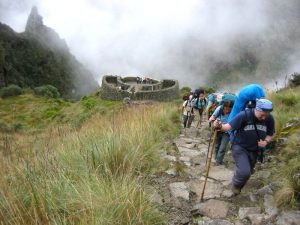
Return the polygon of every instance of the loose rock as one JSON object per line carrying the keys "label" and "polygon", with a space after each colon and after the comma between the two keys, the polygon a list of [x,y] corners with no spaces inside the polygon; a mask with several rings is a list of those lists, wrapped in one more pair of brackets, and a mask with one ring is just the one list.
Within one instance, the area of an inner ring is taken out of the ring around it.
{"label": "loose rock", "polygon": [[275,203],[274,198],[272,195],[265,195],[264,197],[264,201],[265,213],[266,213],[268,217],[265,218],[270,219],[271,219],[278,215],[278,208],[277,208]]}
{"label": "loose rock", "polygon": [[294,211],[282,212],[278,218],[276,222],[276,225],[298,225],[300,220],[300,211],[298,210],[299,211]]}
{"label": "loose rock", "polygon": [[193,209],[193,214],[199,214],[202,216],[206,216],[215,219],[221,219],[226,218],[229,208],[229,203],[223,201],[212,199],[211,199],[206,202],[195,205]]}
{"label": "loose rock", "polygon": [[253,225],[260,225],[264,224],[264,215],[262,214],[251,214],[246,217],[252,222],[250,223]]}
{"label": "loose rock", "polygon": [[[208,181],[206,185],[205,191],[204,194],[204,200],[213,198],[220,197],[223,191],[222,187],[221,185],[217,183],[213,183]],[[204,182],[195,181],[191,181],[190,186],[192,191],[196,193],[198,197],[197,200],[200,201],[202,190],[203,190]]]}
{"label": "loose rock", "polygon": [[248,215],[253,214],[260,214],[261,212],[261,208],[259,207],[248,207],[244,208],[240,208],[238,213],[239,217],[241,220],[245,219]]}
{"label": "loose rock", "polygon": [[188,192],[187,187],[184,182],[174,182],[176,183],[171,183],[170,186],[170,190],[173,197],[178,198],[180,197],[186,200],[189,200],[189,190]]}

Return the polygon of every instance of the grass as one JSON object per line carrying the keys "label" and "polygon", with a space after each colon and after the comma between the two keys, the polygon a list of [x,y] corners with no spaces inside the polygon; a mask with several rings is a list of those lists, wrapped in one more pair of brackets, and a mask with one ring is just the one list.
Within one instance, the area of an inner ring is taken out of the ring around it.
{"label": "grass", "polygon": [[21,124],[21,126],[26,132],[38,129],[39,131],[44,129],[50,125],[65,123],[78,127],[88,118],[95,113],[101,111],[103,114],[108,113],[115,108],[120,107],[121,103],[114,101],[105,101],[96,96],[84,96],[81,101],[73,103],[60,99],[41,97],[36,96],[30,93],[27,93],[20,96],[9,97],[4,99],[0,99],[0,131],[6,132],[15,131],[14,124]]}
{"label": "grass", "polygon": [[[49,126],[40,134],[24,133],[2,134],[3,142],[1,148],[3,157],[0,158],[0,168],[3,174],[0,178],[0,222],[7,224],[118,224],[165,224],[166,222],[155,204],[151,203],[144,190],[144,185],[147,181],[148,175],[160,169],[161,163],[159,148],[161,150],[162,143],[178,134],[179,129],[177,109],[176,105],[168,103],[130,108],[115,107],[106,102],[101,105],[96,105],[93,110],[97,109],[92,115],[84,120],[79,129],[67,123],[57,126]],[[73,112],[69,107],[81,107],[81,102],[77,106],[72,104],[61,109],[60,113]],[[105,114],[102,110],[108,105],[113,108]]]}
{"label": "grass", "polygon": [[272,180],[280,183],[280,186],[274,195],[278,206],[288,208],[298,208],[300,205],[300,148],[299,142],[300,128],[300,120],[299,116],[300,106],[300,86],[294,88],[282,90],[277,93],[273,93],[269,96],[275,106],[273,114],[275,116],[276,130],[275,141],[277,142],[277,146],[275,154],[275,159],[274,163]]}

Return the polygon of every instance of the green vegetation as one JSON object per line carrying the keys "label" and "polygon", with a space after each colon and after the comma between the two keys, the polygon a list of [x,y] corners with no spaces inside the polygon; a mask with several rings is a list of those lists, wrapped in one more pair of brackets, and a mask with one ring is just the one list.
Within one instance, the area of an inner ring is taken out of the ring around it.
{"label": "green vegetation", "polygon": [[60,97],[60,94],[57,88],[51,85],[46,85],[42,86],[34,88],[34,93],[39,96],[42,96],[52,98],[56,98]]}
{"label": "green vegetation", "polygon": [[24,130],[25,132],[42,130],[51,125],[64,124],[68,124],[75,127],[80,127],[82,123],[92,115],[98,112],[105,114],[121,106],[120,102],[102,100],[96,96],[88,96],[79,101],[72,103],[59,98],[41,97],[31,94],[31,91],[26,91],[26,93],[22,95],[13,97],[8,97],[4,99],[0,99],[0,131],[9,132],[17,130],[13,127],[18,127],[18,131]]}
{"label": "green vegetation", "polygon": [[276,135],[275,140],[277,143],[277,148],[278,150],[275,155],[276,157],[274,163],[272,180],[275,181],[280,182],[280,186],[275,195],[277,204],[282,207],[299,207],[300,203],[300,147],[299,143],[300,127],[300,120],[299,116],[300,106],[300,86],[294,87],[296,88],[282,90],[277,93],[273,93],[269,96],[275,105],[274,114],[276,121]]}
{"label": "green vegetation", "polygon": [[68,98],[76,98],[96,88],[97,87],[97,83],[92,77],[91,73],[84,68],[67,49],[52,49],[42,42],[46,40],[39,40],[30,34],[24,33],[19,34],[15,32],[9,27],[0,23],[0,87],[6,87],[11,84],[15,84],[23,88],[33,88],[44,85],[51,85],[58,89],[62,96]]}
{"label": "green vegetation", "polygon": [[0,97],[3,98],[9,97],[12,96],[17,96],[22,94],[22,90],[19,86],[15,85],[10,85],[7,87],[1,88],[0,91]]}
{"label": "green vegetation", "polygon": [[193,90],[189,87],[182,87],[180,90],[180,96],[183,96],[188,94]]}
{"label": "green vegetation", "polygon": [[95,99],[89,96],[84,96],[81,100],[82,105],[88,110],[89,110],[95,107],[97,103]]}
{"label": "green vegetation", "polygon": [[[30,127],[21,129],[33,129],[37,127],[42,127],[42,131],[37,133],[25,132],[1,133],[1,148],[0,168],[4,175],[0,177],[0,220],[8,224],[104,224],[165,224],[166,222],[154,203],[150,202],[144,190],[144,185],[147,181],[149,175],[161,167],[160,151],[166,139],[173,138],[179,133],[179,123],[176,104],[166,103],[135,107],[122,107],[119,102],[105,101],[93,96],[84,97],[80,102],[70,103],[63,100],[35,96],[29,93],[16,97],[12,97],[0,100],[0,106],[1,118],[10,121],[10,127],[17,119]],[[75,126],[83,113],[85,118],[79,127]],[[62,120],[69,121],[61,125]]]}
{"label": "green vegetation", "polygon": [[300,85],[300,73],[296,73],[292,74],[289,80],[289,84],[292,86],[296,86]]}

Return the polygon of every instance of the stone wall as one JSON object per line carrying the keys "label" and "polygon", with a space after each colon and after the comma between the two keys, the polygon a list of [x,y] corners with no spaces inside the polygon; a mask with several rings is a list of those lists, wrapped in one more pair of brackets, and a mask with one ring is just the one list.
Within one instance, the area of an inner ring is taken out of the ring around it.
{"label": "stone wall", "polygon": [[136,82],[136,77],[130,77],[122,78],[118,76],[104,76],[102,80],[102,84],[101,97],[108,100],[122,100],[126,97],[130,97],[133,100],[147,100],[168,101],[173,100],[179,98],[179,85],[177,80],[163,80],[160,82],[155,80],[151,80],[154,84],[152,85],[150,84],[143,86],[142,90],[134,92],[129,84],[126,84],[126,82]]}

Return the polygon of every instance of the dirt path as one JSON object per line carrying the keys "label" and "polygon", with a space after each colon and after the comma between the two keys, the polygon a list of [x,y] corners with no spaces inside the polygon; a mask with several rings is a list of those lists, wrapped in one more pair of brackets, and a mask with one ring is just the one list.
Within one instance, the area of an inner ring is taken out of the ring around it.
{"label": "dirt path", "polygon": [[[206,166],[205,166],[210,130],[205,122],[199,129],[195,128],[195,122],[191,128],[185,130],[182,128],[180,136],[174,140],[167,152],[162,153],[162,157],[165,158],[168,168],[164,173],[154,175],[151,181],[151,185],[153,196],[153,201],[159,204],[161,209],[169,218],[168,224],[218,224],[222,225],[237,224],[280,224],[280,219],[282,215],[278,216],[279,210],[276,208],[272,194],[276,184],[272,184],[264,185],[264,180],[270,176],[270,172],[264,168],[265,164],[258,164],[255,172],[250,179],[240,195],[234,196],[230,188],[234,165],[233,164],[230,153],[226,153],[225,160],[226,166],[211,166],[208,180],[204,196],[204,201],[200,202],[204,181]],[[283,224],[290,224],[284,222]]]}

